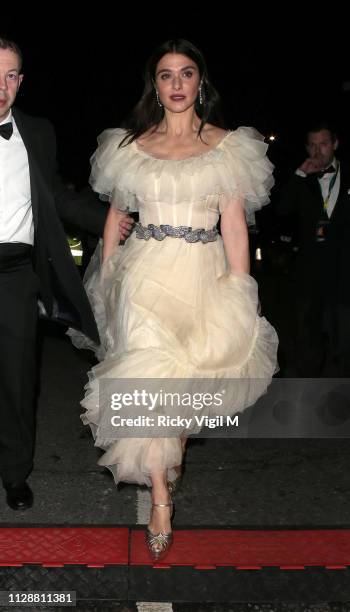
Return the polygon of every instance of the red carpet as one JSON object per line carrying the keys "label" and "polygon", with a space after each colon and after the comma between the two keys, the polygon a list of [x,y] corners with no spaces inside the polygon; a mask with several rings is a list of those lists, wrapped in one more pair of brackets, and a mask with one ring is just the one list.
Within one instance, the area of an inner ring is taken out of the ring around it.
{"label": "red carpet", "polygon": [[[192,530],[174,530],[174,543],[163,563],[158,563],[156,567],[188,566],[200,569],[208,569],[225,566],[241,569],[260,569],[264,567],[277,567],[281,569],[301,569],[314,566],[330,569],[344,569],[350,565],[350,529],[294,530],[226,530],[194,529]],[[36,564],[46,567],[61,567],[65,565],[83,565],[91,567],[103,567],[107,565],[136,565],[140,566],[155,565],[149,557],[145,544],[144,531],[139,529],[92,527],[76,527],[72,528],[0,528],[0,567],[19,567],[26,564]]]}

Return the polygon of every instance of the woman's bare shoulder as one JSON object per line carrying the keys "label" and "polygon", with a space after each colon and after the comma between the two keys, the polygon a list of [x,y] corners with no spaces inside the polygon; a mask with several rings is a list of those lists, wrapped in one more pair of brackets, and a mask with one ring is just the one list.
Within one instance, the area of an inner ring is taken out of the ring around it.
{"label": "woman's bare shoulder", "polygon": [[155,128],[153,127],[148,130],[142,134],[137,138],[137,142],[142,145],[143,143],[153,141],[158,139],[159,138],[159,134]]}
{"label": "woman's bare shoulder", "polygon": [[208,123],[204,127],[201,133],[203,140],[211,147],[215,147],[228,133],[228,131],[222,128],[213,125]]}

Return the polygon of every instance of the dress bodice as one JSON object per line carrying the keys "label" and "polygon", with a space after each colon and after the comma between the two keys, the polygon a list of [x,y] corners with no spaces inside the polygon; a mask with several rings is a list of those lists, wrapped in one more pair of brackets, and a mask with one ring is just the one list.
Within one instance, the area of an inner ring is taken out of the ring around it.
{"label": "dress bodice", "polygon": [[269,201],[269,192],[273,184],[272,170],[273,166],[266,156],[267,145],[263,141],[263,137],[252,128],[242,127],[226,134],[217,146],[200,155],[190,157],[180,160],[160,159],[143,151],[135,141],[127,145],[120,145],[126,134],[125,130],[117,128],[104,131],[98,139],[99,145],[91,160],[92,166],[90,182],[94,190],[110,201],[120,210],[139,211],[141,224],[168,224],[176,226],[183,225],[208,229],[216,225],[220,213],[236,198],[243,198],[247,217]]}

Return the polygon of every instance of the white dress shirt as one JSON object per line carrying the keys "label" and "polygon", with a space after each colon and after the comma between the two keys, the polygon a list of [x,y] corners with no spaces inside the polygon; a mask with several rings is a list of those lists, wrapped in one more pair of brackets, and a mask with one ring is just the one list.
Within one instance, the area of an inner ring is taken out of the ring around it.
{"label": "white dress shirt", "polygon": [[[328,217],[330,218],[334,209],[339,194],[340,186],[340,173],[341,169],[339,167],[335,182],[332,189],[330,194],[329,199],[326,210]],[[330,172],[325,174],[322,178],[317,178],[322,192],[323,201],[325,201],[328,195],[329,191],[330,183],[336,172]],[[299,176],[304,177],[308,176],[303,171],[298,169],[295,173]],[[330,165],[332,165],[336,168],[339,163],[334,157]]]}
{"label": "white dress shirt", "polygon": [[0,137],[0,243],[19,242],[33,245],[34,240],[34,231],[32,210],[28,156],[23,141],[15,123],[14,118],[10,112],[7,118],[0,123],[13,122],[13,134],[9,140]]}
{"label": "white dress shirt", "polygon": [[[332,189],[330,194],[326,210],[328,217],[332,217],[331,216],[339,194],[340,184],[340,166]],[[323,200],[325,201],[328,195],[329,191],[330,183],[336,172],[326,173],[323,177],[318,179],[321,188]],[[335,168],[337,163],[333,158],[333,165]]]}

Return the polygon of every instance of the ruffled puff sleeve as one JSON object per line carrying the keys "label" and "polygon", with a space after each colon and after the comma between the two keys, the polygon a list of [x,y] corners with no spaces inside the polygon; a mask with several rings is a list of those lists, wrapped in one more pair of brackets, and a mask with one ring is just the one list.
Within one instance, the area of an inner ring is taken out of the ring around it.
{"label": "ruffled puff sleeve", "polygon": [[98,147],[90,159],[91,167],[89,182],[93,190],[100,195],[100,199],[110,201],[117,209],[129,212],[134,212],[138,210],[137,202],[135,194],[117,188],[120,180],[127,167],[130,154],[130,150],[129,145],[120,145],[126,135],[126,130],[119,128],[104,130],[97,138],[98,143]]}
{"label": "ruffled puff sleeve", "polygon": [[270,201],[270,191],[274,183],[273,172],[274,167],[266,155],[268,146],[264,141],[264,137],[252,127],[240,127],[225,138],[224,144],[225,176],[219,202],[219,209],[221,214],[236,197],[244,198],[244,204],[247,221],[254,218],[254,212],[260,209]]}

